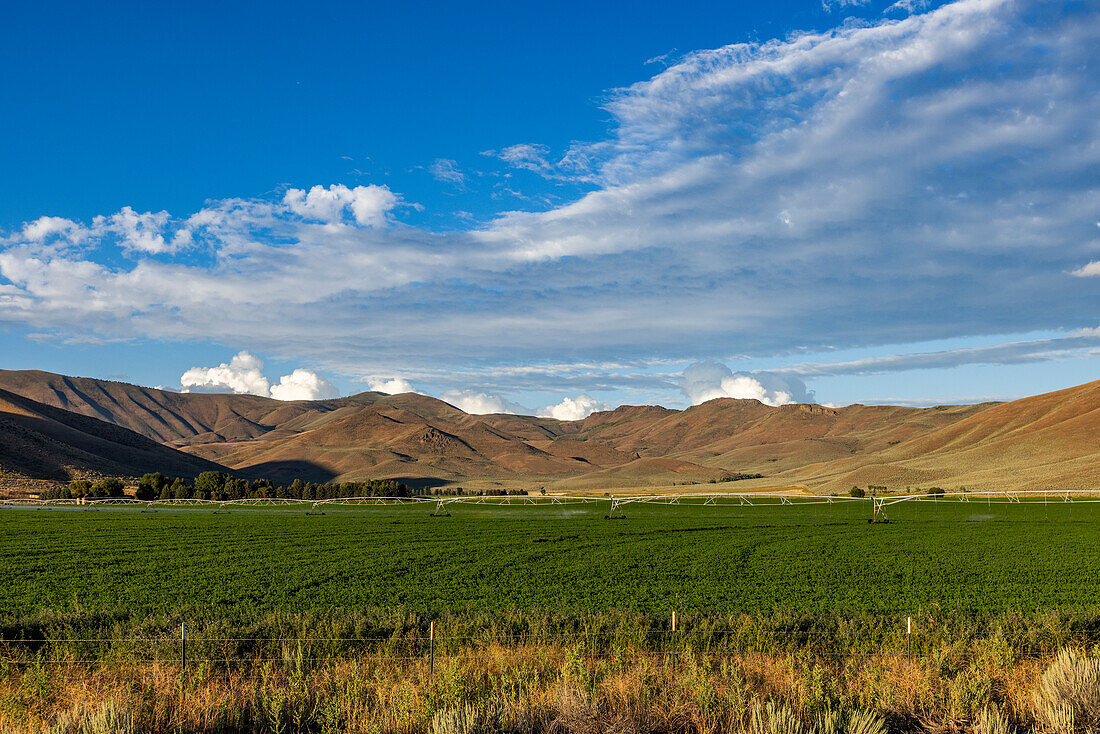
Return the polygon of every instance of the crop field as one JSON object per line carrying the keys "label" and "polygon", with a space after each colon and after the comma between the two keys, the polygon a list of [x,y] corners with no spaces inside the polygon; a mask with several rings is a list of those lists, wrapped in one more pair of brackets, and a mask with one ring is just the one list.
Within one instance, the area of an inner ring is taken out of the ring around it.
{"label": "crop field", "polygon": [[869,503],[719,507],[692,505],[627,505],[627,520],[604,520],[609,504],[533,506],[451,505],[451,517],[430,517],[431,506],[328,507],[324,516],[307,516],[302,508],[236,508],[224,515],[205,508],[12,509],[0,509],[0,608],[7,617],[54,611],[119,610],[168,613],[210,610],[242,618],[262,612],[347,608],[402,608],[416,613],[481,612],[508,609],[571,611],[624,610],[658,618],[675,610],[700,614],[776,612],[904,615],[931,608],[969,613],[1020,613],[1095,608],[1100,600],[1100,506],[1091,502],[987,502],[909,502],[890,508],[891,523],[868,525]]}

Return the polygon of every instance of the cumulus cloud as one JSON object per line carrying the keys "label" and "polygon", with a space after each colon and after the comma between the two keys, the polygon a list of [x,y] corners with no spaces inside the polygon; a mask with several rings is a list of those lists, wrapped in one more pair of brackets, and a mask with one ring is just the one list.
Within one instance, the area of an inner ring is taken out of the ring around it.
{"label": "cumulus cloud", "polygon": [[241,351],[228,362],[214,367],[192,367],[181,376],[181,392],[193,392],[251,394],[283,400],[318,400],[339,397],[339,390],[330,382],[310,369],[296,369],[291,374],[282,376],[277,384],[272,385],[263,372],[264,361],[246,351]]}
{"label": "cumulus cloud", "polygon": [[286,401],[297,400],[320,400],[336,398],[340,396],[339,390],[330,382],[312,370],[299,368],[294,370],[291,374],[282,376],[277,384],[271,386],[270,393],[273,398]]}
{"label": "cumulus cloud", "polygon": [[573,398],[567,397],[559,404],[544,407],[538,412],[538,416],[554,418],[563,421],[574,421],[581,420],[594,412],[607,409],[606,405],[586,394],[581,394]]}
{"label": "cumulus cloud", "polygon": [[372,376],[364,379],[372,391],[390,394],[396,394],[417,392],[413,385],[406,379],[399,377],[383,377]]}
{"label": "cumulus cloud", "polygon": [[65,234],[71,235],[78,232],[82,232],[82,227],[69,219],[53,216],[44,216],[25,224],[22,230],[22,238],[31,242],[41,242],[52,235]]}
{"label": "cumulus cloud", "polygon": [[[98,216],[93,221],[93,228],[97,233],[117,235],[124,250],[156,255],[165,253],[174,249],[173,244],[165,239],[164,230],[171,219],[167,211],[141,213],[135,212],[130,206],[125,206],[117,213],[110,216]],[[188,238],[185,230],[181,230],[177,242],[183,244]]]}
{"label": "cumulus cloud", "polygon": [[385,224],[387,215],[397,204],[399,199],[387,186],[375,185],[349,187],[339,184],[327,187],[315,185],[307,192],[302,189],[290,188],[284,195],[283,204],[292,212],[306,219],[327,223],[341,223],[345,218],[345,213],[349,211],[360,226],[378,227]]}
{"label": "cumulus cloud", "polygon": [[439,398],[469,414],[476,415],[505,413],[530,415],[532,411],[515,402],[509,401],[499,396],[468,389],[452,389],[441,394]]}
{"label": "cumulus cloud", "polygon": [[211,392],[218,393],[227,392],[270,396],[270,383],[263,373],[263,364],[262,360],[246,351],[241,351],[228,363],[223,363],[215,367],[193,367],[184,372],[180,379],[182,392]]}
{"label": "cumulus cloud", "polygon": [[755,399],[767,405],[776,406],[785,404],[814,402],[814,395],[799,378],[789,375],[783,375],[769,372],[735,373],[726,366],[715,362],[698,362],[685,369],[682,379],[682,389],[693,405],[720,398]]}

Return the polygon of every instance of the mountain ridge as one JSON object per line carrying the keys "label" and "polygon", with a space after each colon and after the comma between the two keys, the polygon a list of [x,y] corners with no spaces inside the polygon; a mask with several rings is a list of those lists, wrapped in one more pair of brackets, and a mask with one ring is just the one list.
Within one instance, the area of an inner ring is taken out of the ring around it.
{"label": "mountain ridge", "polygon": [[75,478],[102,476],[133,476],[156,470],[181,476],[194,476],[203,471],[223,469],[220,465],[166,446],[126,428],[91,417],[40,403],[18,394],[0,388],[0,483],[10,484],[24,480],[63,481]]}
{"label": "mountain ridge", "polygon": [[[0,370],[0,388],[54,407],[109,421],[176,449],[247,474],[268,471],[273,479],[291,479],[291,472],[316,468],[315,480],[393,478],[431,484],[484,480],[499,483],[526,482],[551,489],[642,487],[724,481],[745,473],[766,475],[737,486],[805,484],[817,491],[844,491],[852,484],[917,485],[930,482],[969,484],[1069,482],[1076,476],[1100,482],[1100,448],[1090,438],[1100,430],[1100,382],[1010,402],[925,408],[855,405],[838,408],[809,404],[769,406],[755,400],[720,398],[681,410],[652,406],[622,406],[575,421],[507,414],[472,415],[429,395],[367,392],[329,400],[284,402],[260,396],[171,392],[122,383],[41,372]],[[1012,467],[1007,476],[996,477],[995,466]],[[1035,460],[1036,452],[1052,457],[1050,461]],[[1020,473],[1038,463],[1044,470]]]}

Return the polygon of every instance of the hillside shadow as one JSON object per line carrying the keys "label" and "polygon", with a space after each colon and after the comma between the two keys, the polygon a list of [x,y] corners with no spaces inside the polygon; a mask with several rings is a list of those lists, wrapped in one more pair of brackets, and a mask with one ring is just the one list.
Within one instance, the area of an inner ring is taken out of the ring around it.
{"label": "hillside shadow", "polygon": [[267,479],[277,483],[288,483],[297,478],[307,482],[320,483],[329,483],[338,475],[325,467],[310,461],[295,460],[271,461],[240,468],[233,470],[234,474],[254,479]]}
{"label": "hillside shadow", "polygon": [[147,472],[161,472],[169,475],[191,477],[208,470],[226,470],[221,465],[158,443],[126,428],[106,423],[97,419],[44,405],[38,406],[26,399],[27,403],[55,417],[13,413],[0,406],[0,465],[28,478],[67,481],[84,472],[121,476],[138,476]]}

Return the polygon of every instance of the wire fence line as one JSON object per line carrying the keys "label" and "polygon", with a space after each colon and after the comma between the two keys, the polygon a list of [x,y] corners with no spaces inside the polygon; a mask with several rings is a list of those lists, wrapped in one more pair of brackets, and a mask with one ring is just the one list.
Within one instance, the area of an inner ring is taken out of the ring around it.
{"label": "wire fence line", "polygon": [[143,507],[209,507],[224,508],[307,507],[314,509],[343,506],[430,505],[442,508],[452,505],[533,506],[610,503],[614,510],[632,504],[643,504],[736,507],[769,506],[801,506],[819,504],[852,503],[871,507],[892,505],[905,502],[978,501],[1005,503],[1038,502],[1100,502],[1100,489],[1052,489],[978,490],[871,494],[861,497],[783,492],[740,492],[730,493],[697,491],[657,494],[603,494],[566,495],[562,494],[532,495],[416,495],[405,497],[372,496],[304,499],[264,497],[226,499],[185,498],[140,500],[130,497],[59,499],[40,499],[36,497],[0,497],[0,507],[103,507],[120,506]]}
{"label": "wire fence line", "polygon": [[802,654],[825,659],[840,659],[857,654],[922,659],[948,648],[964,651],[969,646],[998,646],[1019,657],[1040,657],[1052,654],[1062,647],[1100,644],[1100,630],[1030,630],[1026,632],[972,634],[914,630],[910,622],[900,629],[850,633],[826,630],[679,628],[674,625],[665,629],[640,629],[635,632],[494,633],[450,635],[423,635],[376,637],[237,637],[187,636],[185,626],[177,636],[0,638],[0,665],[95,665],[110,666],[152,664],[231,666],[263,665],[271,663],[316,664],[349,661],[382,663],[424,661],[475,656],[491,648],[503,654],[522,655],[571,654],[588,661],[648,658],[673,663],[683,658],[714,661],[748,655]]}

